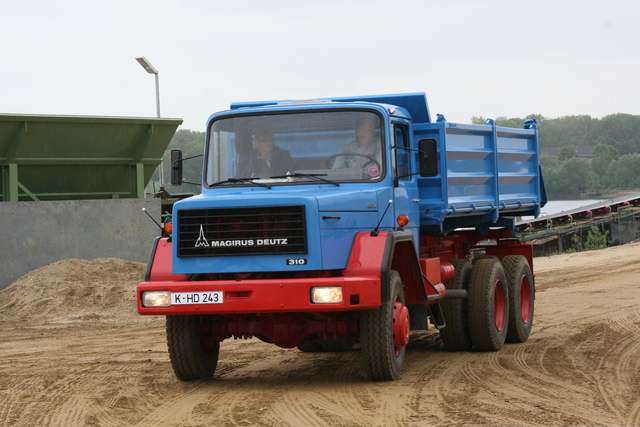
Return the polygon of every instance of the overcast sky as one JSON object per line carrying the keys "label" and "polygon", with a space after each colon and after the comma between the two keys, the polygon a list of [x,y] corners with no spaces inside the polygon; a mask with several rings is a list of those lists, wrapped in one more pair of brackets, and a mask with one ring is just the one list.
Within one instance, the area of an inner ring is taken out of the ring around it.
{"label": "overcast sky", "polygon": [[77,0],[0,0],[0,113],[156,117],[154,77],[144,71],[135,58],[144,55],[159,72],[161,116],[185,119],[181,128],[204,131],[208,116],[216,111],[228,109],[230,102],[413,92],[426,92],[432,114],[441,113],[451,122],[469,123],[473,115],[520,117],[533,113],[549,117],[585,114],[597,117],[620,112],[640,115],[640,1],[636,0],[447,0],[325,0],[321,1],[303,0],[119,0],[99,1]]}

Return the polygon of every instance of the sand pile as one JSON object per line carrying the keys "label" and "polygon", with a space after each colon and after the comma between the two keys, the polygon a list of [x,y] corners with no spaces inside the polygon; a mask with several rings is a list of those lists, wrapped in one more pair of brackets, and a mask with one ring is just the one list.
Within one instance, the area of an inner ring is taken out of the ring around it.
{"label": "sand pile", "polygon": [[72,259],[55,262],[28,273],[0,292],[0,320],[17,324],[61,323],[82,320],[107,320],[111,318],[126,316],[137,316],[135,292],[136,285],[143,281],[146,265],[141,263],[131,262],[115,258],[100,258],[91,261],[79,259]]}

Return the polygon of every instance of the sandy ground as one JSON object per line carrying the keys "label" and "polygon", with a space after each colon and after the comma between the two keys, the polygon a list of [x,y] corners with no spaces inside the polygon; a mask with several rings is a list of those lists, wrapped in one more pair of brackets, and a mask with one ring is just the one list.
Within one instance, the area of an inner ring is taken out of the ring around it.
{"label": "sandy ground", "polygon": [[452,353],[441,351],[438,331],[413,335],[401,380],[393,382],[374,383],[364,380],[359,352],[333,353],[302,353],[295,349],[286,350],[254,340],[223,341],[215,380],[182,383],[174,377],[168,359],[164,335],[164,317],[140,317],[135,310],[135,285],[143,279],[145,265],[112,259],[62,261],[31,272],[0,293],[0,426],[442,426],[479,425],[532,426],[640,426],[640,242],[621,247],[535,259],[537,291],[535,326],[527,344],[508,345],[496,353]]}

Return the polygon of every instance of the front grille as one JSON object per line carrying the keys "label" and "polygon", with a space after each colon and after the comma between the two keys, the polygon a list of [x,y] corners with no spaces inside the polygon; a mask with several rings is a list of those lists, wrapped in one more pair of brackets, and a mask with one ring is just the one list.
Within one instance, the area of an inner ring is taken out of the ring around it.
{"label": "front grille", "polygon": [[271,254],[307,254],[307,248],[304,205],[298,206],[279,206],[178,210],[178,257],[184,257],[250,255]]}

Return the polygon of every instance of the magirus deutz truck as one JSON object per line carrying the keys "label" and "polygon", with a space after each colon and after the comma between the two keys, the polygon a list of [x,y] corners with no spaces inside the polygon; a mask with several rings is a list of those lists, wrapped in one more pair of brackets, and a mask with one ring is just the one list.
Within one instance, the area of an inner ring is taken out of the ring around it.
{"label": "magirus deutz truck", "polygon": [[[252,338],[306,352],[360,349],[364,374],[371,380],[396,380],[400,377],[411,332],[437,328],[445,348],[452,351],[499,351],[505,342],[526,342],[533,326],[535,292],[532,245],[521,243],[514,231],[517,216],[538,216],[546,200],[539,162],[536,123],[528,120],[522,129],[499,127],[490,119],[483,125],[449,123],[443,115],[431,116],[425,93],[414,93],[307,100],[232,103],[230,110],[211,115],[207,125],[201,194],[179,201],[173,206],[171,235],[155,239],[144,283],[137,286],[137,310],[142,315],[165,315],[169,356],[175,375],[182,380],[210,378],[215,374],[221,341]],[[172,153],[172,180],[180,182],[183,165],[180,151]]]}

